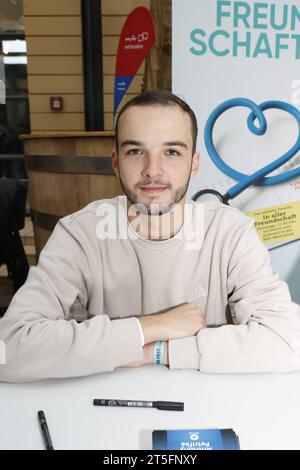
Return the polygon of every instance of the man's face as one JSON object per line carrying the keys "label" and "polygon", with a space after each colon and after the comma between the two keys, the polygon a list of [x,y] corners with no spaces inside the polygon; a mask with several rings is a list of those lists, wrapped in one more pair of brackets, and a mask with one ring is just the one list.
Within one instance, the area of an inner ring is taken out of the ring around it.
{"label": "man's face", "polygon": [[151,204],[163,206],[163,212],[167,212],[176,204],[184,200],[191,174],[197,173],[199,165],[199,154],[192,155],[192,149],[193,145],[191,121],[189,115],[176,105],[165,106],[155,105],[135,106],[128,108],[120,118],[118,139],[119,143],[119,151],[113,150],[112,159],[112,164],[115,172],[119,177],[123,190],[131,204],[141,204],[146,206],[149,215],[151,212]]}

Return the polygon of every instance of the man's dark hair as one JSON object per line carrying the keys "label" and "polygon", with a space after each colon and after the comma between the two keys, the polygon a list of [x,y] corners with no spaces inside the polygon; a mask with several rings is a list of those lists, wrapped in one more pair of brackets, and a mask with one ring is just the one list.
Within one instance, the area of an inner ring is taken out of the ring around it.
{"label": "man's dark hair", "polygon": [[193,146],[192,150],[192,154],[194,154],[196,149],[196,140],[197,142],[198,129],[196,117],[193,111],[187,103],[183,100],[169,91],[163,90],[156,90],[152,91],[148,91],[136,96],[126,103],[121,109],[117,117],[115,125],[115,132],[116,148],[118,152],[119,146],[118,138],[119,126],[119,120],[122,115],[129,107],[138,106],[156,105],[165,106],[173,106],[177,105],[185,112],[190,116],[192,129]]}

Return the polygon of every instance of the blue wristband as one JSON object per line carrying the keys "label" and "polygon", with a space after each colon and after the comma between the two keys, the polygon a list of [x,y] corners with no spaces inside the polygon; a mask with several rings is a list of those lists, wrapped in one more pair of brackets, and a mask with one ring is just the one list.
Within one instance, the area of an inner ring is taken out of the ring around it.
{"label": "blue wristband", "polygon": [[153,362],[156,364],[164,364],[164,342],[162,341],[156,341],[154,345]]}

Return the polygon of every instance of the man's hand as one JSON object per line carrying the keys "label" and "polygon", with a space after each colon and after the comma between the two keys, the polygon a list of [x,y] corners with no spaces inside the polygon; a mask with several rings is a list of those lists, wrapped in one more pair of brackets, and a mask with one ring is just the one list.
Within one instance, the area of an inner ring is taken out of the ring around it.
{"label": "man's hand", "polygon": [[[144,366],[144,365],[153,363],[154,355],[154,343],[148,343],[150,344],[146,344],[143,348],[144,358],[143,360],[128,364],[121,367],[131,368],[135,368]],[[164,364],[167,365],[169,364],[168,349],[168,342],[164,342]]]}
{"label": "man's hand", "polygon": [[193,303],[186,303],[171,309],[164,313],[149,315],[145,315],[137,318],[141,324],[143,331],[145,340],[145,344],[151,343],[160,340],[167,341],[171,339],[175,339],[193,336],[206,326],[204,318],[201,313],[199,306]]}

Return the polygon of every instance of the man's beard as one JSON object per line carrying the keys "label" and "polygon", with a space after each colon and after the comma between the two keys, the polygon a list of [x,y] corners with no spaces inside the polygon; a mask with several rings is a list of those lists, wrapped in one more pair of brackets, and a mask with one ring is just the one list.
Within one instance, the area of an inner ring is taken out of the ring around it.
{"label": "man's beard", "polygon": [[[124,193],[132,205],[136,206],[140,212],[145,212],[146,209],[148,215],[161,215],[167,213],[177,204],[182,200],[185,195],[187,191],[190,180],[191,175],[191,171],[190,171],[188,179],[185,185],[177,189],[172,197],[170,203],[142,203],[139,202],[136,192],[131,190],[126,186],[122,180],[120,173],[119,172],[119,177],[120,183]],[[161,184],[161,183],[153,181],[152,184]]]}

